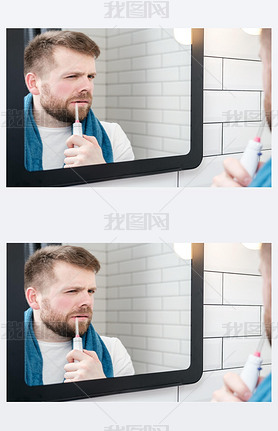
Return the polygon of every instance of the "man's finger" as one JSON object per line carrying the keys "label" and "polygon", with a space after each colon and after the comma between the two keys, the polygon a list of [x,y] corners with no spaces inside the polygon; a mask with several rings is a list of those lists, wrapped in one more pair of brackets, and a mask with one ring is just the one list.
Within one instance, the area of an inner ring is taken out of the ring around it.
{"label": "man's finger", "polygon": [[82,352],[78,350],[72,350],[67,354],[66,358],[68,362],[73,362],[75,360],[80,361],[84,359],[85,359],[85,354]]}
{"label": "man's finger", "polygon": [[212,187],[241,187],[241,185],[227,174],[228,173],[224,172],[223,173],[218,175],[213,178],[213,182]]}
{"label": "man's finger", "polygon": [[77,166],[78,165],[72,164],[66,165],[65,163],[64,168],[76,168]]}
{"label": "man's finger", "polygon": [[73,372],[78,370],[78,363],[76,362],[71,362],[69,363],[68,363],[64,366],[64,370],[67,372]]}
{"label": "man's finger", "polygon": [[64,374],[64,378],[67,379],[72,379],[76,377],[76,375],[77,377],[76,372],[67,372]]}
{"label": "man's finger", "polygon": [[212,400],[210,401],[215,402],[240,402],[241,400],[235,396],[235,395],[225,389],[225,388],[221,388],[213,393]]}
{"label": "man's finger", "polygon": [[84,353],[96,360],[100,362],[98,356],[95,351],[89,351],[85,349],[83,349],[83,353]]}
{"label": "man's finger", "polygon": [[74,146],[79,147],[83,145],[84,143],[84,138],[81,137],[76,135],[72,135],[67,139],[66,143],[69,149],[70,148],[74,148]]}
{"label": "man's finger", "polygon": [[77,156],[79,151],[78,152],[78,148],[69,148],[64,151],[64,155],[67,157],[73,157]]}
{"label": "man's finger", "polygon": [[241,185],[245,187],[249,185],[252,180],[252,179],[248,173],[245,169],[241,164],[239,160],[232,158],[228,158],[223,161],[224,168],[227,173],[231,178],[235,178],[237,182]]}
{"label": "man's finger", "polygon": [[66,165],[74,165],[76,161],[76,158],[74,157],[68,157],[64,159],[65,166]]}
{"label": "man's finger", "polygon": [[64,383],[71,383],[75,381],[75,379],[68,379],[64,380]]}
{"label": "man's finger", "polygon": [[93,136],[91,136],[83,135],[84,138],[89,141],[93,144],[99,146],[97,139]]}
{"label": "man's finger", "polygon": [[240,376],[234,373],[230,372],[226,374],[225,374],[223,379],[226,390],[234,394],[242,401],[246,401],[250,398],[252,394],[246,385],[240,377]]}

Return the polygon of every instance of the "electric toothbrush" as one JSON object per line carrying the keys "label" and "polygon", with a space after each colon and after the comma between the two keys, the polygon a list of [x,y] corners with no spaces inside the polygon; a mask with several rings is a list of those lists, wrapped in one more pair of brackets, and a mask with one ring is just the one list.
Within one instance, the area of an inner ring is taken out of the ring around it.
{"label": "electric toothbrush", "polygon": [[78,103],[75,103],[75,122],[73,124],[73,135],[81,136],[82,138],[83,134],[82,129],[82,125],[79,120],[78,107]]}
{"label": "electric toothbrush", "polygon": [[255,353],[249,355],[242,372],[240,375],[241,378],[244,382],[250,391],[252,393],[253,393],[257,385],[260,374],[261,367],[263,360],[261,356],[261,352],[265,337],[262,337],[260,341],[257,349]]}
{"label": "electric toothbrush", "polygon": [[253,178],[257,170],[260,159],[262,147],[261,139],[262,131],[263,133],[264,122],[262,122],[260,126],[256,137],[248,142],[248,144],[240,160],[240,162],[252,178]]}
{"label": "electric toothbrush", "polygon": [[[73,349],[76,350],[83,352],[82,339],[79,334],[79,328],[78,317],[76,317],[75,320],[75,332],[76,334],[74,338],[73,339]],[[78,362],[80,361],[76,361],[74,362]]]}

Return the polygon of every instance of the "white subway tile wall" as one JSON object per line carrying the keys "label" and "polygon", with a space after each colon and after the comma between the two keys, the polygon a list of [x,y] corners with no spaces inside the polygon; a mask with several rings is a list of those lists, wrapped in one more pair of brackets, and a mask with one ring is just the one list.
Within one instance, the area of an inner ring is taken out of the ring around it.
{"label": "white subway tile wall", "polygon": [[[118,289],[117,296],[113,303],[109,300],[108,308],[116,310],[117,314],[109,318],[106,335],[119,337],[131,355],[136,372],[138,373],[176,369],[182,362],[184,366],[189,366],[190,302],[190,267],[183,262],[172,252],[170,247],[166,247],[162,244],[126,244],[121,247],[110,251],[111,246],[107,245],[107,292],[111,287]],[[120,322],[128,322],[130,332],[121,333],[116,325]],[[118,266],[111,269],[108,264],[118,262]],[[180,328],[182,335],[176,333],[175,329],[176,325]],[[126,285],[126,277],[130,278],[130,284]],[[174,327],[173,332],[169,330]]]}
{"label": "white subway tile wall", "polygon": [[[189,263],[182,260],[172,251],[171,246],[160,244],[111,244],[101,245],[83,244],[100,260],[102,268],[97,278],[98,291],[95,296],[95,309],[93,318],[95,329],[103,335],[116,336],[122,341],[133,359],[133,363],[137,373],[166,370],[190,366],[190,311],[191,269]],[[98,293],[102,291],[101,300]]]}
{"label": "white subway tile wall", "polygon": [[[263,102],[262,77],[262,66],[258,55],[259,49],[259,36],[252,36],[247,34],[240,29],[205,29],[204,44],[204,158],[200,166],[194,172],[186,171],[181,171],[179,185],[195,187],[200,186],[211,186],[213,177],[223,171],[223,161],[226,156],[240,158],[249,140],[256,135],[262,118]],[[271,141],[271,135],[267,125],[264,129],[262,141],[264,152],[262,159],[264,161],[270,157]]]}
{"label": "white subway tile wall", "polygon": [[[142,29],[81,29],[95,41],[101,49],[101,54],[97,62],[97,76],[95,81],[94,100],[94,112],[99,119],[119,123],[126,133],[132,143],[133,150],[136,158],[156,157],[174,154],[184,154],[190,150],[190,47],[181,46],[174,38],[172,29]],[[159,145],[153,145],[153,141],[159,141]]]}
{"label": "white subway tile wall", "polygon": [[[107,74],[106,79],[107,88],[106,101],[106,120],[119,122],[132,143],[133,150],[136,158],[164,156],[172,153],[179,154],[189,150],[189,134],[190,114],[189,105],[190,83],[189,49],[185,50],[174,40],[171,29],[130,29],[130,31],[118,29],[114,31],[113,37],[109,37],[108,31],[106,37],[106,46],[107,50],[106,63]],[[127,120],[125,110],[122,118],[121,113],[125,108],[129,108],[129,117]],[[187,126],[187,136],[183,135],[182,124]],[[114,59],[109,59],[109,54],[113,51]],[[116,110],[114,106],[118,106],[121,110]],[[152,145],[155,139],[157,145]]]}
{"label": "white subway tile wall", "polygon": [[[105,29],[86,29],[82,30],[91,37],[100,45],[102,52],[97,62],[97,75],[94,93],[94,111],[99,118],[119,122],[131,140],[136,158],[165,156],[169,147],[174,154],[188,153],[190,146],[190,135],[188,125],[190,121],[190,99],[188,89],[190,78],[190,70],[186,57],[189,53],[175,43],[170,29],[137,29],[133,32],[129,29],[108,29],[112,37],[108,37]],[[256,135],[262,116],[263,104],[262,75],[262,67],[259,55],[259,36],[251,36],[239,29],[204,29],[204,159],[197,169],[178,172],[161,175],[110,181],[95,184],[96,187],[111,186],[141,186],[202,187],[211,185],[213,177],[223,170],[223,161],[226,156],[240,158],[249,140]],[[271,136],[269,129],[265,126],[262,139],[264,152],[262,162],[270,158]],[[148,126],[144,125],[145,118],[152,119]],[[131,42],[136,45],[132,48],[128,46]],[[162,46],[165,54],[159,53]]]}
{"label": "white subway tile wall", "polygon": [[[133,357],[134,365],[137,373],[151,372],[176,369],[189,361],[188,341],[189,337],[190,314],[189,310],[190,298],[186,282],[189,272],[182,272],[176,278],[177,260],[169,250],[169,246],[164,244],[80,244],[91,251],[101,261],[102,269],[97,278],[98,285],[101,276],[101,285],[95,298],[94,324],[98,332],[104,335],[119,337]],[[205,247],[204,276],[204,375],[198,383],[180,387],[180,401],[209,401],[213,392],[221,386],[223,376],[228,370],[240,372],[249,354],[255,351],[259,342],[263,324],[262,287],[262,280],[258,271],[259,263],[259,252],[248,249],[241,244],[229,243],[206,243]],[[271,348],[266,340],[262,348],[263,365],[262,375],[269,373],[271,361]],[[159,282],[154,281],[158,270],[158,260],[164,267],[160,270]],[[150,284],[142,274],[147,272],[153,277]],[[138,401],[143,394],[133,394],[131,400]],[[130,276],[131,284],[123,285],[126,275]],[[113,399],[121,401],[124,395],[115,395]],[[159,392],[167,397],[167,390]]]}

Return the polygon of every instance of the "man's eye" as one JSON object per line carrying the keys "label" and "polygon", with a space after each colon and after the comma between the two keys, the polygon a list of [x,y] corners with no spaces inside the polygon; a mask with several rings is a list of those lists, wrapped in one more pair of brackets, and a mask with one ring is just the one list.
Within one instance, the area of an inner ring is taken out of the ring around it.
{"label": "man's eye", "polygon": [[76,293],[76,290],[70,290],[65,293]]}
{"label": "man's eye", "polygon": [[94,289],[90,289],[89,291],[88,289],[88,293],[94,294],[96,291]]}
{"label": "man's eye", "polygon": [[77,76],[75,75],[70,75],[66,77],[67,79],[74,78]]}
{"label": "man's eye", "polygon": [[90,79],[94,79],[95,77],[95,75],[88,75],[89,80]]}

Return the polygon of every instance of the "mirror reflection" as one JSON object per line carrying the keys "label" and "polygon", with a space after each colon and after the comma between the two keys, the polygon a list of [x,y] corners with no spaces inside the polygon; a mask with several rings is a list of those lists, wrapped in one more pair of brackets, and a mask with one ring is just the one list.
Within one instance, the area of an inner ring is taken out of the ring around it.
{"label": "mirror reflection", "polygon": [[191,262],[190,249],[181,259],[179,249],[168,244],[64,244],[42,246],[35,253],[31,253],[25,265],[25,294],[29,307],[25,312],[25,379],[27,384],[31,386],[120,376],[186,369],[190,366],[191,300]]}
{"label": "mirror reflection", "polygon": [[190,148],[190,117],[191,103],[190,99],[191,77],[191,44],[185,45],[177,41],[172,29],[63,29],[63,31],[52,31],[39,34],[31,40],[25,49],[25,80],[29,93],[25,98],[25,166],[27,170],[32,171],[66,168],[75,168],[79,166],[109,163],[139,159],[189,154]]}

